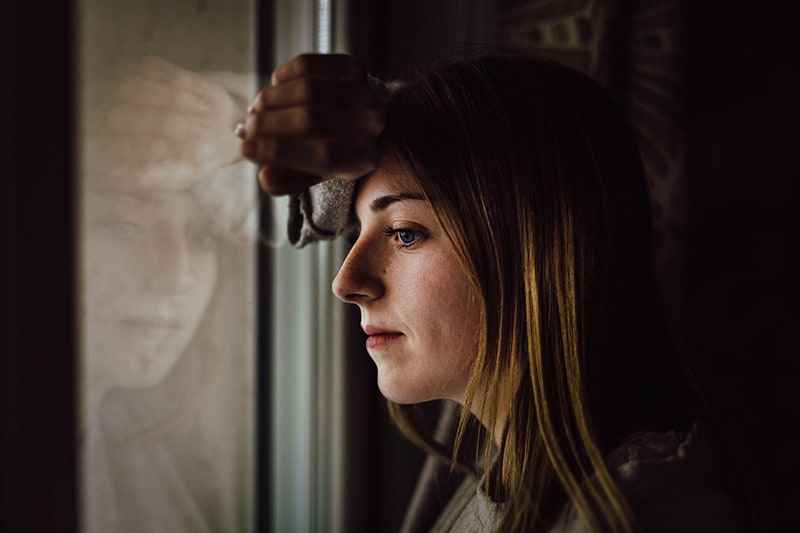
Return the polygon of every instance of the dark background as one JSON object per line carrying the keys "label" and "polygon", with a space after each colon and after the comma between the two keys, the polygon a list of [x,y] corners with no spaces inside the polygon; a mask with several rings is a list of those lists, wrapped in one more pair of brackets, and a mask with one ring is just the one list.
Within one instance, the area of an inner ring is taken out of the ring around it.
{"label": "dark background", "polygon": [[689,345],[719,404],[729,428],[739,435],[753,462],[752,471],[761,491],[764,531],[784,531],[798,529],[796,503],[800,494],[796,480],[800,474],[797,427],[800,405],[800,363],[797,345],[797,264],[793,252],[797,227],[797,191],[800,106],[795,22],[777,2],[762,4],[750,3],[694,2],[690,11],[691,51],[689,56],[690,92],[690,222],[689,226],[687,316]]}

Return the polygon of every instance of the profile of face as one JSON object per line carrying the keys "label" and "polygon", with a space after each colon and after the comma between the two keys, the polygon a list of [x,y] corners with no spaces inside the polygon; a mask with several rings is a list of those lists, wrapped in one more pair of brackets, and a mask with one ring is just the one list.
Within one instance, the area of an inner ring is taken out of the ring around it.
{"label": "profile of face", "polygon": [[362,328],[367,335],[366,348],[378,369],[378,386],[386,398],[397,403],[407,404],[437,399],[450,399],[462,403],[475,355],[477,335],[480,325],[480,299],[439,225],[433,209],[412,177],[385,163],[360,183],[354,205],[359,227],[359,234],[333,282],[333,290],[337,298],[360,307]]}
{"label": "profile of face", "polygon": [[154,191],[96,188],[84,192],[83,294],[88,378],[90,386],[106,389],[115,386],[142,388],[159,383],[175,364],[194,334],[211,298],[217,275],[217,239],[211,229],[211,216],[202,209],[190,191]]}

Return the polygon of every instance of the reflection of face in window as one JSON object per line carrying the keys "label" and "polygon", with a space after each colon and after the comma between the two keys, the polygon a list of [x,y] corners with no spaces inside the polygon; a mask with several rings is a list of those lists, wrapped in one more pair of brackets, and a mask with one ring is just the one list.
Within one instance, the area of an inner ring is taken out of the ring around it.
{"label": "reflection of face in window", "polygon": [[191,192],[143,192],[101,189],[86,192],[84,203],[86,236],[84,252],[86,343],[89,366],[88,377],[92,386],[102,391],[114,386],[134,388],[148,387],[161,381],[174,365],[193,336],[210,300],[217,276],[217,238],[212,232],[210,215],[203,210]]}

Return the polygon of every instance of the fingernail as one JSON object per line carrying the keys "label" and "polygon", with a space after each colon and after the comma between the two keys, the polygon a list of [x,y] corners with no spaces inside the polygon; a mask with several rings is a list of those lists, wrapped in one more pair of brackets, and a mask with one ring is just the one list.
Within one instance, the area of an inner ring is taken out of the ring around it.
{"label": "fingernail", "polygon": [[236,136],[240,138],[241,139],[245,139],[246,134],[245,125],[245,124],[243,120],[236,124],[235,131]]}

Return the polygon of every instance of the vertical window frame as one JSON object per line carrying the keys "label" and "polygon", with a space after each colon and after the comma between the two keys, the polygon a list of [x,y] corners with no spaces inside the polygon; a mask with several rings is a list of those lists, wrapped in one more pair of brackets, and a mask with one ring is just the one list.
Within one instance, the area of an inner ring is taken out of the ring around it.
{"label": "vertical window frame", "polygon": [[4,256],[0,279],[3,292],[2,317],[2,379],[2,503],[0,531],[77,531],[77,441],[75,311],[74,193],[75,189],[73,57],[74,45],[74,6],[70,1],[48,6],[48,17],[42,17],[40,4],[14,2],[3,10],[3,110],[9,115],[3,119],[2,247]]}

